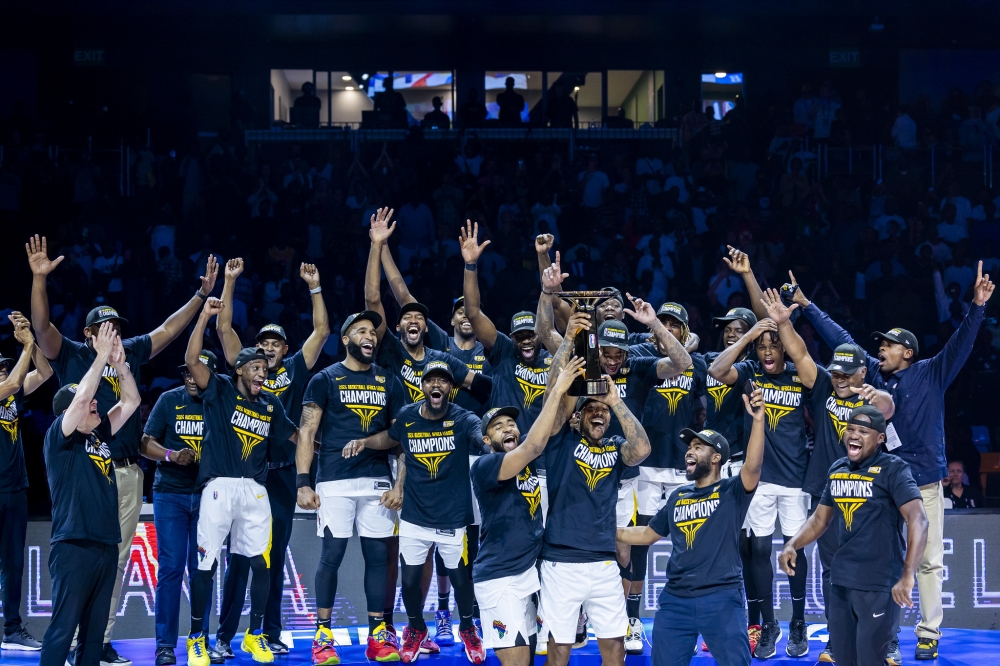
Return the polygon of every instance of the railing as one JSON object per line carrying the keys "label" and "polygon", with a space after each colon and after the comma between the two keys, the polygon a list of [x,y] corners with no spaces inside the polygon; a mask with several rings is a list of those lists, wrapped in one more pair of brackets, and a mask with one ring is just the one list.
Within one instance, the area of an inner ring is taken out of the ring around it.
{"label": "railing", "polygon": [[913,168],[926,169],[932,184],[936,184],[938,175],[946,164],[951,164],[964,180],[978,179],[981,170],[982,185],[993,188],[993,161],[994,147],[989,144],[978,146],[964,146],[940,144],[924,148],[906,150],[880,144],[865,146],[832,147],[827,144],[815,144],[788,157],[797,157],[802,160],[804,170],[813,172],[819,180],[835,175],[847,174],[868,177],[877,182],[882,182],[886,162],[894,163],[904,156]]}

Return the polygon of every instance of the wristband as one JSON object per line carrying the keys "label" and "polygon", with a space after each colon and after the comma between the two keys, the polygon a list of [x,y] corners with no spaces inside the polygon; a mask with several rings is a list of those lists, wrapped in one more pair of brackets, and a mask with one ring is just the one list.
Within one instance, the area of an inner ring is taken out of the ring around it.
{"label": "wristband", "polygon": [[165,460],[166,462],[170,462],[170,454],[173,453],[173,450],[167,449],[165,455]]}
{"label": "wristband", "polygon": [[311,487],[310,473],[305,473],[303,474],[296,474],[296,490],[304,487]]}
{"label": "wristband", "polygon": [[203,295],[200,290],[196,290],[195,295],[196,296],[200,298],[204,301],[207,300],[208,295]]}
{"label": "wristband", "polygon": [[321,292],[323,287],[319,286],[314,289],[309,289],[310,294],[317,294]]}
{"label": "wristband", "polygon": [[477,269],[477,263],[473,262],[475,263],[465,263],[465,270],[470,271],[476,271]]}

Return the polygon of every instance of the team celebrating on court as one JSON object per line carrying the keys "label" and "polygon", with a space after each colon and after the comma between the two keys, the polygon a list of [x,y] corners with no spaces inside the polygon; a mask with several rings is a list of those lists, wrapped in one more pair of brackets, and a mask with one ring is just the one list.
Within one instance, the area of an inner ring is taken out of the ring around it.
{"label": "team celebrating on court", "polygon": [[[268,323],[246,348],[233,327],[233,295],[244,261],[208,259],[201,286],[187,303],[149,334],[122,338],[129,322],[110,306],[95,307],[86,318],[85,343],[73,342],[50,322],[45,280],[63,258],[48,259],[46,239],[35,236],[25,245],[33,278],[30,316],[10,314],[21,357],[0,360],[0,452],[4,649],[40,650],[42,666],[130,666],[110,643],[123,577],[142,502],[142,457],[157,461],[154,506],[160,565],[156,590],[156,666],[174,665],[185,568],[191,613],[185,649],[189,666],[220,664],[232,656],[249,584],[250,616],[240,647],[260,663],[290,651],[281,640],[284,557],[297,507],[314,512],[321,556],[314,580],[317,625],[311,649],[314,666],[340,664],[332,627],[339,570],[355,530],[360,539],[368,622],[366,658],[378,662],[412,661],[459,641],[469,661],[482,665],[490,648],[504,666],[527,666],[542,654],[552,666],[564,666],[593,631],[604,666],[622,665],[627,654],[643,654],[646,638],[640,616],[650,546],[665,539],[671,548],[650,642],[654,666],[685,665],[702,649],[723,666],[742,666],[775,655],[784,631],[775,619],[772,542],[780,527],[778,565],[788,576],[792,612],[784,652],[793,658],[807,655],[805,546],[817,541],[830,639],[818,661],[849,666],[901,665],[898,640],[900,607],[912,607],[913,584],[919,585],[918,660],[938,657],[943,566],[944,393],[970,354],[994,286],[980,266],[968,315],[937,356],[920,360],[918,338],[903,328],[873,333],[879,354],[872,357],[791,282],[780,290],[761,290],[745,253],[729,246],[726,262],[744,280],[753,309],[736,308],[713,321],[722,338],[720,350],[701,354],[683,304],[654,305],[608,286],[593,314],[576,309],[560,296],[566,278],[549,234],[536,238],[541,291],[536,310],[515,313],[507,335],[485,314],[478,286],[479,226],[467,221],[459,239],[464,262],[463,293],[455,295],[449,332],[432,321],[428,308],[413,298],[389,251],[393,211],[385,207],[372,216],[363,308],[339,327],[344,359],[317,369],[330,329],[317,267],[303,263],[299,273],[311,293],[313,330],[293,354],[282,326]],[[41,643],[25,631],[18,614],[27,510],[25,465],[17,422],[21,400],[54,374],[59,385],[43,450],[52,500],[52,618]],[[143,425],[139,412],[139,368],[189,329],[180,387],[162,393]],[[606,394],[577,396],[588,362],[574,353],[582,336],[595,341]],[[817,364],[792,322],[804,316],[835,353],[827,368]],[[213,580],[225,547],[227,560],[215,644],[208,643]],[[429,580],[437,572],[439,598],[433,633],[423,615]],[[380,294],[383,273],[399,306],[393,332]],[[393,620],[398,580],[407,623],[398,637]],[[222,358],[204,347],[213,318]],[[221,267],[224,281],[220,299],[211,296]],[[458,637],[447,599],[454,590]]]}

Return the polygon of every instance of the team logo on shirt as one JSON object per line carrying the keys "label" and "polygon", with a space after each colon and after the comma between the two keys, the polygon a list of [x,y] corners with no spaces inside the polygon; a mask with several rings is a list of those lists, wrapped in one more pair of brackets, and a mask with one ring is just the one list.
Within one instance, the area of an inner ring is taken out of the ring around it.
{"label": "team logo on shirt", "polygon": [[85,445],[85,449],[89,457],[109,483],[113,482],[110,473],[112,464],[109,447],[98,438],[96,434],[92,433],[87,438]]}
{"label": "team logo on shirt", "polygon": [[15,396],[11,394],[0,406],[0,426],[8,433],[15,444],[18,436],[18,428],[19,424],[17,406],[15,400]]}
{"label": "team logo on shirt", "polygon": [[414,458],[426,467],[431,479],[436,479],[441,462],[456,448],[454,440],[454,431],[449,429],[440,431],[407,433],[408,447]]}
{"label": "team logo on shirt", "polygon": [[779,422],[782,418],[791,413],[801,405],[802,395],[802,386],[781,385],[771,382],[762,374],[755,374],[756,384],[762,389],[763,397],[765,404],[765,414],[771,431],[776,430]]}
{"label": "team logo on shirt", "polygon": [[694,380],[693,375],[693,367],[673,378],[664,380],[655,390],[659,394],[666,400],[669,413],[671,416],[675,415],[678,406],[682,398],[690,393],[693,387]]}
{"label": "team logo on shirt", "polygon": [[718,507],[720,500],[718,490],[719,486],[716,486],[708,497],[685,499],[678,499],[674,507],[673,518],[675,524],[685,536],[685,542],[687,550],[692,548],[698,531],[711,516]]}
{"label": "team logo on shirt", "polygon": [[716,412],[720,411],[722,407],[725,398],[732,388],[731,386],[722,383],[708,375],[706,383],[708,393],[712,398]]}
{"label": "team logo on shirt", "polygon": [[195,463],[199,462],[201,458],[203,437],[204,433],[204,425],[203,416],[199,414],[177,414],[175,417],[175,432],[183,442],[195,452]]}
{"label": "team logo on shirt", "polygon": [[852,531],[853,518],[857,509],[873,496],[872,484],[875,478],[852,472],[838,472],[830,475],[829,480],[830,493],[843,515],[845,522],[845,526],[848,531]]}
{"label": "team logo on shirt", "polygon": [[540,505],[540,485],[537,476],[532,473],[530,467],[526,466],[524,470],[516,476],[516,480],[517,488],[528,503],[529,507],[529,514],[531,519],[535,521],[537,511]]}
{"label": "team logo on shirt", "polygon": [[274,379],[268,379],[263,382],[262,389],[277,396],[282,395],[292,383],[292,376],[286,371],[285,367],[281,367],[277,372]]}
{"label": "team logo on shirt", "polygon": [[400,369],[400,374],[404,384],[408,391],[411,402],[415,403],[424,399],[424,394],[420,388],[422,372],[414,369],[410,361],[406,359]]}
{"label": "team logo on shirt", "polygon": [[[545,392],[548,378],[548,368],[531,368],[518,363],[514,369],[515,378],[523,393],[523,407],[528,410],[534,401]],[[549,362],[548,358],[545,362]]]}
{"label": "team logo on shirt", "polygon": [[832,395],[827,398],[825,405],[828,414],[837,433],[838,440],[843,439],[848,421],[852,410],[865,404],[863,400],[859,399],[856,401],[847,401],[836,397],[836,395]]}
{"label": "team logo on shirt", "polygon": [[380,413],[387,403],[387,395],[383,385],[358,384],[338,385],[340,400],[343,406],[358,416],[363,430],[368,430],[374,417]]}
{"label": "team logo on shirt", "polygon": [[618,447],[604,440],[600,445],[592,445],[582,438],[575,448],[573,453],[575,461],[585,478],[588,489],[593,492],[600,481],[610,475],[618,459]]}
{"label": "team logo on shirt", "polygon": [[499,620],[493,620],[493,627],[497,632],[499,638],[502,639],[505,635],[507,631],[507,627]]}
{"label": "team logo on shirt", "polygon": [[270,422],[272,417],[257,413],[237,404],[231,418],[231,423],[233,430],[242,443],[242,459],[247,460],[255,447],[261,443],[269,434]]}
{"label": "team logo on shirt", "polygon": [[[102,373],[102,378],[110,384],[115,394],[116,398],[120,399],[121,394],[120,379],[115,369],[110,365],[106,365]],[[126,361],[126,368],[130,368],[130,364]]]}

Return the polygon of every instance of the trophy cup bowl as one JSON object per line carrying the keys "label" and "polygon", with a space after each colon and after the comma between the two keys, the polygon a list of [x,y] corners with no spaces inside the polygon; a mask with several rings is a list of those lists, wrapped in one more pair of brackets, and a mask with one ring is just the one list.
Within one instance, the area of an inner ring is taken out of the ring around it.
{"label": "trophy cup bowl", "polygon": [[575,307],[576,311],[588,313],[590,319],[591,327],[589,331],[583,331],[574,340],[574,355],[585,359],[585,377],[575,379],[568,392],[571,396],[594,396],[607,394],[610,387],[601,370],[599,359],[600,351],[596,332],[600,323],[596,321],[596,307],[609,298],[616,297],[616,292],[608,291],[573,291],[559,292],[555,294]]}

